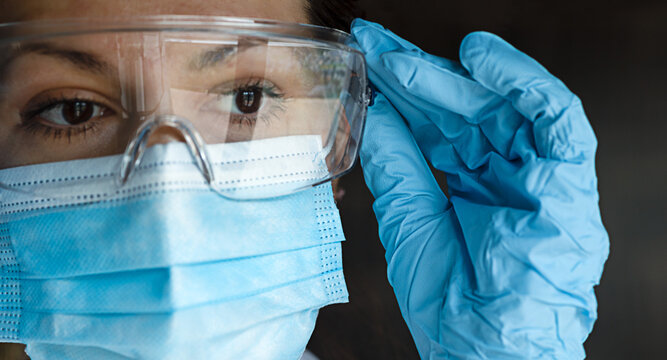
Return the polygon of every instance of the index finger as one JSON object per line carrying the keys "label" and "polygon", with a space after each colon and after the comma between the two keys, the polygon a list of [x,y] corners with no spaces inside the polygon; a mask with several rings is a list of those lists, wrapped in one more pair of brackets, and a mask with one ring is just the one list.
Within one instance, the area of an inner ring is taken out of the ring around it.
{"label": "index finger", "polygon": [[380,239],[390,255],[397,246],[400,240],[397,232],[412,226],[418,228],[424,220],[442,213],[449,208],[449,202],[438,186],[416,142],[404,121],[388,100],[378,92],[374,105],[370,108],[360,150],[360,158],[365,180],[375,199],[374,208],[380,228]]}

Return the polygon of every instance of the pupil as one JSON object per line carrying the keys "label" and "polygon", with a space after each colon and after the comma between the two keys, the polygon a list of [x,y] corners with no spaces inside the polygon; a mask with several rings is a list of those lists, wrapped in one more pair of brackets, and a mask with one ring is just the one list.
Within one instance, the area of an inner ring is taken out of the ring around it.
{"label": "pupil", "polygon": [[76,101],[67,102],[63,105],[62,112],[63,117],[69,124],[76,125],[88,121],[92,117],[94,109],[92,104],[88,102]]}
{"label": "pupil", "polygon": [[261,104],[262,94],[262,90],[255,88],[250,89],[243,89],[237,93],[235,101],[239,111],[245,114],[249,114],[257,112]]}

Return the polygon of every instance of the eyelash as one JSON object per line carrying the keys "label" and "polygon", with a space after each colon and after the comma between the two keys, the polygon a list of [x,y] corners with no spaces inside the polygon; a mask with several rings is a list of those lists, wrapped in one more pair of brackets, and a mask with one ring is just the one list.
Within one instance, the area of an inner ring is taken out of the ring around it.
{"label": "eyelash", "polygon": [[[285,93],[280,90],[277,86],[260,78],[251,78],[241,84],[236,84],[232,90],[228,92],[219,94],[222,96],[236,94],[243,89],[258,89],[267,95],[276,102],[274,105],[275,107],[262,114],[259,119],[270,125],[271,117],[276,118],[278,117],[278,113],[286,111],[285,102]],[[244,114],[242,115],[237,115],[231,120],[242,126],[251,126],[255,124],[258,119],[257,115],[249,114]]]}
{"label": "eyelash", "polygon": [[52,126],[41,123],[35,118],[40,114],[60,104],[67,102],[84,102],[107,109],[109,109],[109,107],[85,97],[67,97],[63,95],[55,97],[50,97],[32,106],[27,110],[20,114],[22,120],[20,127],[24,130],[32,134],[36,135],[40,133],[46,138],[59,139],[66,136],[70,143],[73,136],[84,134],[84,138],[88,132],[93,132],[97,129],[98,123],[97,119],[93,119],[78,126],[62,127]]}
{"label": "eyelash", "polygon": [[[36,118],[40,114],[60,104],[67,102],[84,102],[110,110],[113,112],[109,107],[85,97],[67,97],[63,95],[56,97],[50,97],[32,106],[20,115],[22,120],[20,126],[22,129],[31,134],[36,135],[40,134],[47,138],[51,138],[55,140],[65,137],[71,143],[72,137],[82,135],[85,137],[87,133],[96,131],[99,124],[99,118],[92,119],[78,126],[59,127],[42,123]],[[232,90],[219,95],[233,95],[244,89],[256,89],[265,94],[274,101],[273,107],[260,115],[259,119],[269,124],[272,118],[277,118],[279,113],[286,110],[285,103],[285,94],[275,85],[259,78],[252,78],[241,84],[236,84]],[[253,126],[258,119],[257,114],[245,114],[241,115],[235,114],[231,116],[233,122],[237,123],[241,126]]]}

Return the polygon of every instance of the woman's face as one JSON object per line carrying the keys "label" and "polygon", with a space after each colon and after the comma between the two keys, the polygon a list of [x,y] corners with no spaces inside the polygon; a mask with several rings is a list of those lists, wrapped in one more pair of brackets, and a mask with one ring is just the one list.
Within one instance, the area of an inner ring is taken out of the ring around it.
{"label": "woman's face", "polygon": [[[20,49],[0,50],[0,98],[0,153],[5,154],[0,160],[0,169],[39,163],[115,154],[122,152],[127,140],[136,130],[134,124],[121,118],[120,113],[126,113],[125,93],[138,76],[130,71],[121,71],[127,64],[125,51],[140,43],[145,51],[146,44],[131,35],[100,34],[92,36],[55,39],[44,42],[22,44]],[[205,136],[216,132],[206,127],[206,117],[177,109],[206,108],[196,101],[223,85],[244,78],[249,84],[258,77],[271,86],[290,90],[299,89],[287,72],[289,56],[263,46],[248,46],[248,52],[237,51],[236,67],[230,66],[228,71],[215,70],[215,77],[204,71],[183,71],[192,68],[193,58],[209,53],[201,44],[172,42],[160,48],[160,61],[150,62],[150,55],[142,54],[143,80],[142,96],[158,104],[169,103],[171,112],[189,118],[197,118],[202,125],[198,130]],[[113,1],[105,0],[2,0],[0,6],[0,22],[11,22],[73,18],[101,18],[152,15],[191,15],[263,18],[288,22],[307,23],[305,0],[132,0]],[[284,118],[295,118],[294,114],[308,114],[320,108],[309,107],[293,101]],[[249,131],[230,126],[221,140],[243,141]],[[274,121],[271,132],[258,126],[252,128],[254,138],[272,137],[278,127]],[[83,125],[93,121],[71,121],[85,118],[105,118],[104,125],[94,131]],[[164,79],[154,75],[161,72],[169,74],[170,101],[164,101]],[[272,113],[270,106],[278,107],[278,97],[272,102],[265,96],[263,111]],[[310,134],[314,129],[290,129],[282,131],[291,134]],[[219,112],[209,113],[211,118],[219,119]],[[124,79],[119,73],[130,74]],[[240,86],[244,84],[233,84],[226,87]],[[275,59],[287,59],[282,63]],[[151,89],[156,95],[151,97]]]}

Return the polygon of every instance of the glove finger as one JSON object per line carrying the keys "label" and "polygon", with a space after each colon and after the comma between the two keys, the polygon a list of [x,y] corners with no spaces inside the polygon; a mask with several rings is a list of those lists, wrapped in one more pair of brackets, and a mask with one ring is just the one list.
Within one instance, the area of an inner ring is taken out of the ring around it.
{"label": "glove finger", "polygon": [[370,107],[360,150],[360,158],[366,184],[375,198],[374,207],[380,228],[380,238],[390,254],[398,235],[392,232],[404,231],[411,226],[418,228],[423,221],[445,211],[449,206],[449,202],[442,192],[434,178],[422,154],[404,121],[383,94],[377,93],[374,105]]}
{"label": "glove finger", "polygon": [[429,103],[436,106],[464,116],[469,122],[476,122],[478,114],[486,107],[505,102],[505,100],[470,77],[456,73],[447,68],[438,66],[430,61],[407,52],[399,51],[393,51],[382,54],[381,59],[384,66],[395,79],[399,85],[417,101]]}
{"label": "glove finger", "polygon": [[[441,108],[435,109],[427,116],[424,111],[423,101],[415,101],[404,96],[405,92],[392,74],[382,63],[381,57],[385,52],[399,49],[409,52],[417,57],[437,62],[438,66],[448,69],[454,73],[467,73],[461,65],[446,59],[440,58],[424,53],[415,46],[404,40],[377,24],[358,19],[353,23],[352,32],[355,37],[356,45],[365,55],[369,70],[369,78],[379,91],[387,97],[407,122],[410,130],[414,135],[423,153],[427,155],[429,160],[436,168],[449,174],[457,172],[467,168],[472,169],[478,167],[478,160],[477,151],[464,151],[465,161],[455,150],[452,141],[457,141],[461,143],[484,144],[486,140],[478,141],[469,139],[480,139],[479,129],[473,129],[463,120],[462,116]],[[447,129],[439,129],[429,117],[438,119],[437,123],[449,125]]]}
{"label": "glove finger", "polygon": [[[393,43],[392,47],[397,48],[401,48],[409,50],[417,50],[421,51],[417,46],[402,38],[385,28],[380,24],[358,18],[351,23],[351,31],[357,42],[362,48],[365,53],[371,52],[372,48],[385,48],[388,43]],[[385,39],[381,43],[377,39]]]}
{"label": "glove finger", "polygon": [[[487,188],[489,184],[483,184],[478,181],[480,176],[476,170],[482,164],[488,162],[489,155],[493,151],[480,133],[480,129],[469,125],[458,117],[448,117],[445,110],[429,116],[436,119],[436,123],[445,124],[449,123],[447,130],[447,135],[443,136],[444,131],[436,126],[434,122],[418,109],[414,107],[414,103],[395,93],[390,104],[394,109],[399,109],[401,114],[411,114],[407,124],[410,132],[424,156],[435,168],[444,172],[447,176],[447,182],[451,193],[465,192],[467,197],[485,203],[498,203],[497,197]],[[384,84],[382,79],[371,73],[374,84]],[[457,142],[453,143],[446,136],[450,136]],[[386,87],[391,91],[391,87]]]}
{"label": "glove finger", "polygon": [[355,19],[352,23],[351,31],[354,36],[354,39],[359,48],[364,54],[370,69],[377,71],[383,65],[378,60],[383,53],[400,50],[408,52],[440,66],[460,74],[466,74],[467,70],[459,63],[448,59],[432,55],[425,52],[415,45],[393,33],[379,24],[360,19]]}
{"label": "glove finger", "polygon": [[386,251],[387,277],[395,292],[397,301],[422,357],[427,358],[441,320],[438,315],[445,298],[449,298],[449,284],[456,282],[455,293],[462,282],[466,286],[472,275],[469,258],[466,252],[459,224],[449,202],[439,188],[407,125],[392,105],[382,93],[378,93],[374,104],[370,109],[360,151],[361,163],[366,183],[376,199],[373,207],[378,220],[380,239]]}
{"label": "glove finger", "polygon": [[586,117],[579,99],[558,79],[552,75],[536,61],[493,34],[482,32],[477,32],[468,35],[463,41],[460,50],[460,56],[463,66],[469,71],[473,78],[486,87],[511,101],[513,105],[521,114],[534,123],[535,146],[539,155],[543,157],[574,161],[591,159],[594,155],[597,144],[593,131]]}
{"label": "glove finger", "polygon": [[[511,105],[508,101],[485,87],[467,75],[458,73],[410,53],[394,51],[382,54],[382,60],[386,69],[392,69],[390,74],[404,91],[404,97],[420,108],[428,109],[429,117],[449,140],[455,144],[465,163],[471,169],[477,168],[485,164],[489,155],[494,151],[508,159],[514,159],[520,155],[510,153],[512,149],[520,150],[520,154],[525,156],[525,151],[514,142],[530,143],[531,139],[516,137],[516,132],[525,120]],[[465,123],[454,121],[449,118],[440,116],[443,110],[459,114],[463,117]]]}

